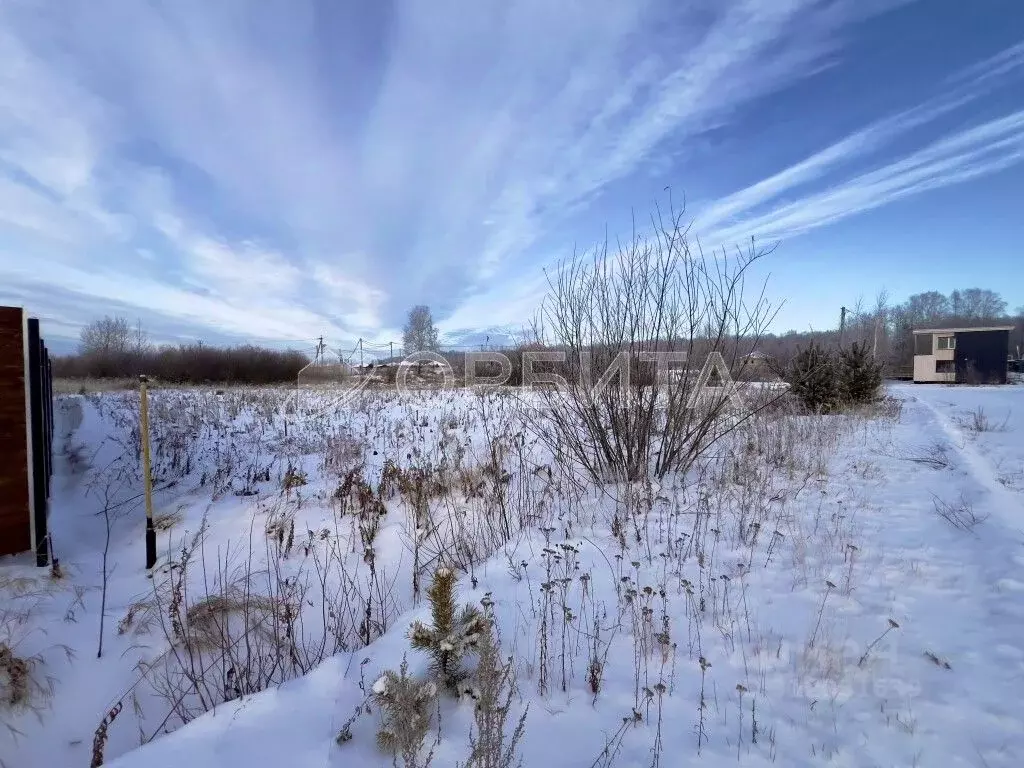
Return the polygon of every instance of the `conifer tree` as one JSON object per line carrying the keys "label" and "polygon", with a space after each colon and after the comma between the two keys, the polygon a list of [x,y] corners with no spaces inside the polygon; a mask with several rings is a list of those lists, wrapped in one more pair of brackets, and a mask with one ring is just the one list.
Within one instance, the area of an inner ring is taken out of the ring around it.
{"label": "conifer tree", "polygon": [[790,386],[790,390],[809,410],[820,413],[829,412],[839,403],[840,397],[837,367],[833,355],[812,341],[805,349],[800,349],[788,368],[786,379]]}
{"label": "conifer tree", "polygon": [[857,404],[865,404],[874,401],[882,384],[882,366],[870,357],[866,343],[859,344],[855,342],[848,348],[840,352],[840,393],[844,401]]}
{"label": "conifer tree", "polygon": [[430,726],[432,706],[437,694],[437,685],[432,681],[418,680],[408,675],[407,661],[403,658],[399,673],[387,669],[372,687],[372,695],[381,709],[382,723],[377,735],[378,745],[383,751],[398,755],[414,756],[422,745]]}
{"label": "conifer tree", "polygon": [[409,636],[412,648],[429,652],[432,657],[432,670],[439,682],[453,693],[458,693],[459,684],[468,677],[461,665],[463,656],[470,650],[475,650],[486,627],[486,620],[481,611],[473,605],[466,605],[460,610],[456,609],[455,598],[456,575],[450,568],[440,568],[435,573],[426,595],[430,604],[433,626],[429,627],[417,620],[411,626]]}

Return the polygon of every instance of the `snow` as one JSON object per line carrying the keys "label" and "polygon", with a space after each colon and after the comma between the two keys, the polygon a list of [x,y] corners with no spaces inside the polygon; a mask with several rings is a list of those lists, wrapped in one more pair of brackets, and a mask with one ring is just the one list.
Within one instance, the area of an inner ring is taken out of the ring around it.
{"label": "snow", "polygon": [[[431,519],[444,520],[446,540],[479,546],[459,573],[459,602],[485,603],[495,616],[504,654],[514,657],[518,688],[510,728],[527,705],[524,766],[656,765],[1020,766],[1024,757],[1024,720],[1019,707],[1024,671],[1024,387],[890,386],[899,411],[868,416],[780,417],[744,431],[695,474],[649,487],[595,487],[548,474],[552,457],[525,432],[508,397],[429,392],[405,401],[367,392],[346,400],[273,391],[156,391],[151,409],[158,433],[157,512],[174,523],[159,535],[159,567],[147,578],[130,393],[59,400],[52,529],[64,576],[55,582],[21,558],[0,559],[0,589],[24,577],[38,587],[27,618],[14,627],[18,655],[39,658],[37,673],[52,678],[52,695],[31,711],[1,713],[0,759],[9,768],[88,765],[95,730],[112,706],[123,705],[108,729],[105,764],[121,768],[391,765],[375,745],[376,708],[351,722],[352,740],[336,744],[338,731],[404,656],[413,675],[427,675],[431,659],[410,648],[407,633],[414,620],[430,624],[429,605],[412,594],[413,543],[426,537],[401,492],[389,499],[371,550],[387,594],[369,645],[356,641],[358,620],[336,622],[350,643],[292,680],[222,703],[182,725],[159,682],[175,651],[165,602],[156,616],[140,611],[122,634],[117,629],[133,606],[183,577],[189,605],[205,594],[223,594],[248,562],[253,573],[283,568],[271,591],[278,598],[326,568],[328,593],[352,597],[331,552],[357,586],[367,584],[361,523],[351,511],[337,518],[336,488],[348,469],[364,461],[369,484],[379,483],[389,458],[402,467],[461,466],[467,491],[432,501]],[[485,470],[495,438],[501,445],[507,503],[519,512],[511,539],[485,552],[492,506],[471,488],[495,482]],[[444,698],[433,765],[453,766],[466,760],[474,703]],[[110,537],[103,655],[98,659],[105,493],[115,513]],[[187,577],[172,565],[205,519],[205,541]],[[311,590],[296,627],[317,638],[322,601]],[[938,514],[944,503],[968,511],[981,523],[959,529]],[[308,485],[282,489],[288,465],[307,473]],[[420,551],[421,592],[429,582],[430,553]],[[596,696],[587,679],[594,658],[602,669]],[[287,539],[294,520],[294,542],[286,558],[275,554]]]}

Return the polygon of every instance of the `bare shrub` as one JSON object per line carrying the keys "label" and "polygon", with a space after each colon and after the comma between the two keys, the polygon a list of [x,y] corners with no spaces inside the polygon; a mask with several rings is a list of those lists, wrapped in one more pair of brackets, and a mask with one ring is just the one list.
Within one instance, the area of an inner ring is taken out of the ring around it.
{"label": "bare shrub", "polygon": [[[331,654],[359,647],[386,630],[393,607],[386,584],[372,567],[364,585],[346,569],[346,548],[334,537],[309,532],[291,546],[280,524],[268,531],[262,549],[266,565],[259,566],[252,529],[247,549],[227,545],[219,548],[215,563],[207,557],[204,544],[206,528],[204,521],[166,571],[167,579],[155,581],[150,600],[132,602],[118,630],[140,634],[155,626],[167,641],[167,650],[157,658],[140,665],[141,676],[148,679],[156,694],[168,704],[168,715],[150,739],[169,722],[184,723],[224,702],[254,693],[305,674]],[[288,560],[288,552],[294,548],[301,556]]]}
{"label": "bare shrub", "polygon": [[97,658],[102,657],[106,614],[106,607],[110,572],[109,563],[109,554],[111,539],[114,529],[130,510],[121,502],[114,502],[120,496],[127,482],[127,469],[122,459],[118,459],[110,465],[103,468],[92,477],[87,486],[87,493],[95,496],[101,505],[101,513],[103,517],[105,536],[101,559],[101,598],[98,637]]}
{"label": "bare shrub", "polygon": [[347,432],[342,431],[328,437],[323,458],[324,470],[343,477],[361,464],[367,447],[365,443]]}
{"label": "bare shrub", "polygon": [[1002,422],[994,421],[991,419],[982,406],[978,406],[977,408],[969,413],[967,417],[961,420],[962,426],[972,432],[978,433],[991,432],[1005,432],[1008,427],[1010,415],[1008,414]]}
{"label": "bare shrub", "polygon": [[925,465],[935,469],[945,469],[951,467],[951,461],[948,454],[948,445],[940,441],[937,441],[929,445],[920,447],[905,454],[901,457],[906,460]]}
{"label": "bare shrub", "polygon": [[169,531],[174,527],[181,524],[184,518],[183,513],[183,506],[175,511],[167,511],[154,514],[153,519],[153,526],[156,531],[161,532],[165,532]]}
{"label": "bare shrub", "polygon": [[[20,650],[31,633],[32,619],[54,595],[55,583],[20,577],[7,577],[0,573],[0,722],[11,727],[4,716],[10,711],[32,710],[38,712],[53,695],[54,680],[39,673],[44,660],[42,654],[28,655]],[[69,648],[58,646],[71,659],[72,653]]]}
{"label": "bare shrub", "polygon": [[[636,481],[653,474],[659,478],[674,470],[684,471],[746,414],[730,412],[735,403],[733,386],[710,386],[711,363],[719,359],[729,375],[743,372],[772,313],[762,294],[751,304],[746,300],[746,270],[765,253],[753,248],[730,259],[725,254],[708,257],[690,246],[681,213],[674,213],[666,220],[659,214],[652,218],[653,235],[634,234],[630,241],[611,250],[608,243],[591,255],[574,255],[549,278],[549,290],[536,323],[537,336],[565,359],[558,386],[533,387],[543,407],[537,409],[530,398],[523,399],[531,426],[556,455],[566,455],[597,481],[617,480]],[[524,372],[524,384],[542,381]]]}
{"label": "bare shrub", "polygon": [[962,494],[957,500],[947,502],[933,495],[933,505],[937,514],[948,522],[955,528],[967,532],[972,532],[975,527],[985,521],[989,515],[980,515],[975,512],[972,503]]}
{"label": "bare shrub", "polygon": [[225,639],[230,639],[230,625],[233,620],[240,620],[243,625],[242,632],[252,641],[268,641],[273,639],[273,623],[279,612],[284,613],[280,604],[273,599],[255,594],[247,594],[241,585],[230,585],[223,594],[206,596],[189,606],[185,612],[184,633],[183,641],[191,651],[198,652],[216,650],[223,647]]}
{"label": "bare shrub", "polygon": [[506,732],[509,715],[516,688],[513,659],[503,660],[492,622],[488,623],[481,635],[479,646],[479,658],[472,694],[475,700],[474,729],[469,738],[470,754],[463,768],[519,768],[523,760],[517,756],[517,749],[524,734],[528,707],[524,709],[511,733]]}
{"label": "bare shrub", "polygon": [[295,350],[278,350],[252,345],[217,347],[197,342],[193,343],[155,347],[128,346],[127,342],[104,346],[84,348],[76,354],[53,357],[54,375],[62,379],[133,379],[143,372],[162,381],[180,384],[226,383],[235,384],[258,384],[293,383],[301,369],[310,362],[303,352]]}
{"label": "bare shrub", "polygon": [[30,695],[31,661],[17,657],[7,645],[0,643],[0,704],[13,708],[19,708],[27,705]]}
{"label": "bare shrub", "polygon": [[407,661],[404,657],[398,672],[387,670],[375,683],[372,689],[374,698],[381,709],[382,723],[377,735],[377,742],[381,750],[402,757],[405,766],[419,765],[418,758],[430,726],[431,712],[437,696],[437,687],[433,680],[417,680],[409,675]]}

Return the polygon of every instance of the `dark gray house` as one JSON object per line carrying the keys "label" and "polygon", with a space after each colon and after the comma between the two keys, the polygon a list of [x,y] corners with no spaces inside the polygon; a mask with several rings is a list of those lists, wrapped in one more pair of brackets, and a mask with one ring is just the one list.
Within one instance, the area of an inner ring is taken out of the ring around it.
{"label": "dark gray house", "polygon": [[973,328],[914,329],[914,382],[988,384],[1005,384],[1007,380],[1009,333],[1014,330],[1014,326],[990,326]]}

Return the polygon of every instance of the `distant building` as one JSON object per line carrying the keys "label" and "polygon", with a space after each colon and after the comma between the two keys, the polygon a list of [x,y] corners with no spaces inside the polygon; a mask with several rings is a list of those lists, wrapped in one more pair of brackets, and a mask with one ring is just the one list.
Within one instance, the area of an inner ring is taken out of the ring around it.
{"label": "distant building", "polygon": [[1006,384],[1007,379],[1009,335],[1014,326],[989,326],[991,327],[926,329],[914,330],[914,355],[913,382],[920,383]]}

